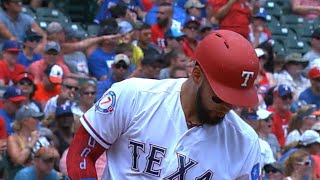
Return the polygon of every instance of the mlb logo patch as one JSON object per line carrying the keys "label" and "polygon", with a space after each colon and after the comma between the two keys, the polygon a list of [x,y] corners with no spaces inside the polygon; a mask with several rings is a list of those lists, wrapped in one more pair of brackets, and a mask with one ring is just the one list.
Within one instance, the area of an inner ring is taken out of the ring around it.
{"label": "mlb logo patch", "polygon": [[97,104],[96,102],[96,110],[102,113],[110,113],[114,111],[114,109],[116,101],[116,96],[114,92],[112,91],[110,91],[106,93],[98,102]]}
{"label": "mlb logo patch", "polygon": [[255,164],[252,168],[251,173],[251,180],[258,180],[260,176],[260,172],[259,163]]}

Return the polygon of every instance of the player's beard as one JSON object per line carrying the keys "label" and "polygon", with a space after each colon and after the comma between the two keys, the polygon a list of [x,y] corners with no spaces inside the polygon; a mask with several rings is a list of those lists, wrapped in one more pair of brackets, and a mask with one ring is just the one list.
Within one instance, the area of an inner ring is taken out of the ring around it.
{"label": "player's beard", "polygon": [[203,85],[201,85],[198,90],[197,94],[196,95],[196,100],[197,116],[201,124],[216,125],[222,122],[224,118],[225,117],[217,117],[219,116],[210,117],[208,110],[207,110],[203,104],[203,99],[201,94],[202,94],[203,89]]}

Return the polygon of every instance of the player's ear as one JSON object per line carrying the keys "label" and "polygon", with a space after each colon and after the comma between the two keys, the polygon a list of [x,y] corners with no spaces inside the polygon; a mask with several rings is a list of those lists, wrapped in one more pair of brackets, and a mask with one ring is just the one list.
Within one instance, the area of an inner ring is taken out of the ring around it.
{"label": "player's ear", "polygon": [[200,84],[203,78],[202,76],[204,75],[199,65],[195,65],[192,71],[191,76],[193,80],[196,84]]}

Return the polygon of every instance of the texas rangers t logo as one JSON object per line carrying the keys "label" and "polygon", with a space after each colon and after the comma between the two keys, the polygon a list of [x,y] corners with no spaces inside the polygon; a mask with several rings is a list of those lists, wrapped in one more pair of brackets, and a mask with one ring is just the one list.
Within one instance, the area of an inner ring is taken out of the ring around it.
{"label": "texas rangers t logo", "polygon": [[106,113],[110,113],[114,111],[114,108],[116,100],[116,96],[114,92],[112,91],[110,91],[106,93],[98,102],[97,104],[96,102],[96,110],[100,111],[98,112]]}
{"label": "texas rangers t logo", "polygon": [[242,84],[241,85],[241,86],[246,87],[247,85],[247,83],[252,76],[253,78],[254,72],[246,71],[242,71],[242,75],[240,76],[244,77],[244,80]]}

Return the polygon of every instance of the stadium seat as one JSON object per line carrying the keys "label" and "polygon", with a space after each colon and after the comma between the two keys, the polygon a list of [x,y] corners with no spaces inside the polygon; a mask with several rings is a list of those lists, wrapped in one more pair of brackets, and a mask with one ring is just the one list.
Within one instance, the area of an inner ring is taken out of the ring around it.
{"label": "stadium seat", "polygon": [[282,15],[280,18],[280,23],[283,25],[299,25],[303,27],[305,23],[306,20],[302,17],[297,15],[291,14],[289,15]]}
{"label": "stadium seat", "polygon": [[63,24],[63,23],[67,23],[71,21],[68,17],[63,14],[60,10],[56,9],[41,7],[42,8],[37,8],[36,13],[37,19],[41,19],[39,20],[48,22],[52,21],[56,21]]}
{"label": "stadium seat", "polygon": [[276,40],[272,40],[271,42],[274,52],[278,55],[284,55],[286,54],[286,50],[283,44],[283,43],[280,42]]}
{"label": "stadium seat", "polygon": [[25,6],[22,7],[22,12],[28,14],[29,15],[34,19],[36,19],[37,18],[34,12],[29,8]]}
{"label": "stadium seat", "polygon": [[87,31],[89,37],[93,37],[97,36],[100,26],[96,24],[90,24],[89,26],[88,24]]}
{"label": "stadium seat", "polygon": [[272,15],[278,17],[279,17],[283,14],[282,12],[282,8],[276,3],[272,1],[268,1],[270,2],[266,2],[265,7],[267,14]]}
{"label": "stadium seat", "polygon": [[277,17],[276,19],[276,17],[271,15],[267,15],[267,16],[266,20],[267,18],[266,25],[269,26],[280,26],[280,22],[279,21]]}
{"label": "stadium seat", "polygon": [[285,42],[287,38],[296,39],[297,39],[295,32],[294,32],[290,29],[288,27],[282,26],[268,26],[268,28],[270,31],[272,35],[272,39],[283,42],[284,44],[284,40]]}
{"label": "stadium seat", "polygon": [[307,42],[300,40],[298,40],[289,38],[285,41],[284,45],[287,50],[287,51],[291,52],[295,52],[302,53],[302,54],[306,53],[309,49],[310,48]]}

